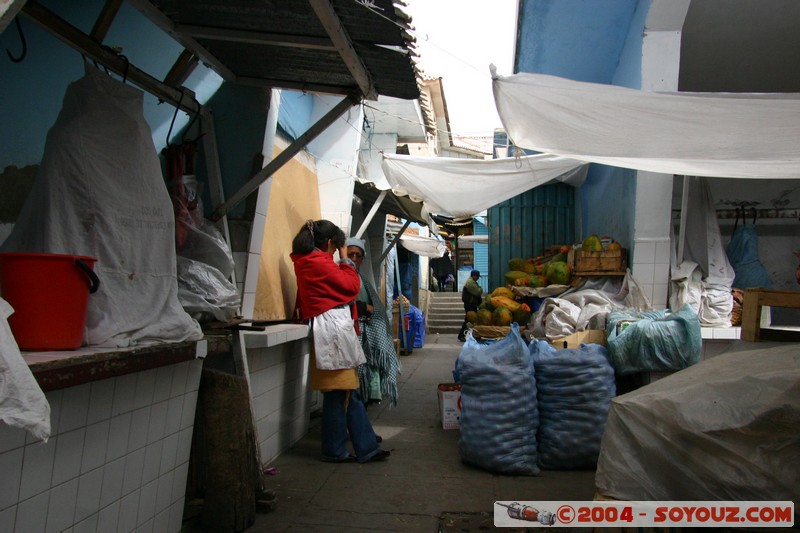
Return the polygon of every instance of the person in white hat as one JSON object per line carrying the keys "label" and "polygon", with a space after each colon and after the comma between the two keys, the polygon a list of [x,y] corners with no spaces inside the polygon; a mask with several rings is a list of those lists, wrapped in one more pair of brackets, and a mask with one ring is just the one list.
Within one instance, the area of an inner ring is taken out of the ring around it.
{"label": "person in white hat", "polygon": [[392,405],[396,405],[398,396],[397,379],[401,366],[396,353],[390,325],[386,310],[377,292],[372,284],[363,274],[361,267],[366,251],[366,244],[364,240],[353,237],[346,240],[347,257],[355,263],[361,282],[361,289],[356,301],[359,318],[359,335],[368,363],[359,368],[362,397],[367,404],[381,402],[384,396],[388,397]]}

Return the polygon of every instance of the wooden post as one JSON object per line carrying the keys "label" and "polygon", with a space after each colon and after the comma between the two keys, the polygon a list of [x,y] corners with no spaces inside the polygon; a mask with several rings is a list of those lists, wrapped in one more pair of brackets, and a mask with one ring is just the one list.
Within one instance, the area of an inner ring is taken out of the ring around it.
{"label": "wooden post", "polygon": [[256,492],[260,487],[261,472],[255,442],[255,430],[252,421],[248,386],[245,378],[215,370],[205,369],[202,374],[198,397],[202,411],[202,420],[204,428],[203,461],[205,467],[204,484],[204,501],[200,519],[204,530],[219,532],[242,532],[255,522],[256,506]]}

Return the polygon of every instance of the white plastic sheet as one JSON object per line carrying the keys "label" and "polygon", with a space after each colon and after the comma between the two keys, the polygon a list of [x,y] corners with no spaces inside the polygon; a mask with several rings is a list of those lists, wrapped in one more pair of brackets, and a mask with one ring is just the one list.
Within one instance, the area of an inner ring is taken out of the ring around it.
{"label": "white plastic sheet", "polygon": [[800,151],[797,146],[800,135],[800,94],[653,93],[615,86],[574,81],[547,75],[525,74],[498,76],[494,74],[493,90],[498,113],[509,136],[517,146],[583,161],[668,174],[718,177],[775,179],[800,178]]}
{"label": "white plastic sheet", "polygon": [[800,500],[800,434],[797,430],[800,411],[800,345],[793,343],[742,343],[734,343],[726,352],[613,400],[602,442],[595,480],[598,492],[604,496],[622,500],[742,500]]}
{"label": "white plastic sheet", "polygon": [[90,297],[86,321],[88,345],[121,346],[150,342],[176,342],[202,339],[201,327],[180,306],[177,295],[176,260],[173,207],[167,191],[150,129],[143,117],[142,92],[87,65],[87,75],[69,85],[57,121],[48,133],[43,160],[35,182],[11,234],[3,245],[3,251],[84,255],[98,258],[94,269],[100,279],[100,289]]}
{"label": "white plastic sheet", "polygon": [[[713,327],[731,327],[730,315],[733,307],[731,291],[735,273],[729,261],[723,245],[714,203],[706,179],[693,177],[684,181],[688,189],[688,199],[687,208],[684,213],[684,235],[683,258],[678,258],[676,250],[671,250],[671,283],[670,308],[675,312],[688,303],[698,315],[702,326]],[[680,247],[679,237],[676,244]]]}
{"label": "white plastic sheet", "polygon": [[26,430],[35,438],[46,442],[50,435],[50,407],[46,397],[23,358],[6,319],[15,311],[9,303],[0,298],[0,420],[11,426]]}
{"label": "white plastic sheet", "polygon": [[443,257],[446,248],[445,243],[441,240],[429,237],[424,237],[412,235],[402,235],[400,238],[400,243],[405,249],[418,255],[433,258]]}
{"label": "white plastic sheet", "polygon": [[382,168],[386,178],[395,194],[409,196],[412,200],[423,203],[423,215],[439,215],[461,218],[473,216],[499,203],[540,185],[556,180],[575,186],[581,185],[585,179],[587,167],[585,163],[553,155],[542,154],[533,156],[488,160],[405,156],[392,154],[384,154]]}

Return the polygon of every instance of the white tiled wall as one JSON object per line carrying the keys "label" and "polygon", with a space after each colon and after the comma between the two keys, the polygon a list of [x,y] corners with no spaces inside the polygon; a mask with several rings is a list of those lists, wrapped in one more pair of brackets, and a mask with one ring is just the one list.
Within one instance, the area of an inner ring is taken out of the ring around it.
{"label": "white tiled wall", "polygon": [[265,333],[244,334],[250,378],[252,405],[261,458],[265,466],[303,436],[308,430],[311,393],[308,388],[309,343],[307,326],[286,324],[269,327]]}
{"label": "white tiled wall", "polygon": [[632,259],[632,274],[650,300],[655,309],[662,310],[667,308],[668,290],[670,278],[670,239],[640,239],[635,242],[634,253]]}
{"label": "white tiled wall", "polygon": [[196,360],[99,381],[46,393],[51,409],[51,437],[47,443],[38,442],[22,430],[0,423],[0,531],[24,533],[71,532],[179,532],[181,528],[195,410],[203,360]]}

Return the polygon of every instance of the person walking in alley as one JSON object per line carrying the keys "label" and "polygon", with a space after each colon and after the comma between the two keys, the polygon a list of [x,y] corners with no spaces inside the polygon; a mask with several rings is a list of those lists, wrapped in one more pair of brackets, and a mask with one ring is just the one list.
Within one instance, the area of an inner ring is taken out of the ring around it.
{"label": "person walking in alley", "polygon": [[[302,319],[310,324],[312,341],[311,388],[323,392],[321,460],[329,462],[366,462],[383,460],[389,457],[390,451],[381,449],[360,395],[357,367],[367,361],[358,339],[356,325],[357,313],[355,303],[361,284],[353,261],[347,258],[344,232],[329,220],[308,220],[293,239],[291,256],[298,285],[296,307]],[[348,439],[352,444],[354,455],[350,454],[347,447]],[[341,260],[334,262],[333,255],[338,251]]]}
{"label": "person walking in alley", "polygon": [[374,286],[365,276],[361,267],[365,257],[366,242],[354,236],[346,240],[347,257],[353,261],[361,281],[361,288],[356,301],[359,320],[359,336],[367,361],[367,365],[361,365],[358,369],[362,397],[367,404],[381,402],[384,395],[388,397],[392,406],[397,405],[397,379],[400,372],[400,363],[397,357],[391,332],[391,326],[384,306]]}
{"label": "person walking in alley", "polygon": [[477,281],[480,277],[480,272],[477,270],[472,270],[469,277],[465,283],[462,292],[462,300],[465,311],[465,318],[458,337],[459,341],[465,342],[466,338],[467,324],[466,314],[470,311],[476,311],[482,300],[483,289],[478,285]]}

